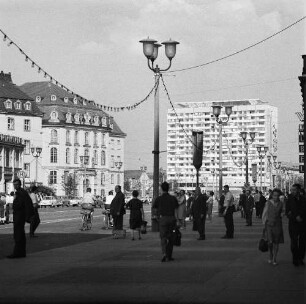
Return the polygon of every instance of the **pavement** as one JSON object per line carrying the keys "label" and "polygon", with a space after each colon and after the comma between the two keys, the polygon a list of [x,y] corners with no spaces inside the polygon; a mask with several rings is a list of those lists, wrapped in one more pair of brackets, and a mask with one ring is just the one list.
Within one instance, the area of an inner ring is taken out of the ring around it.
{"label": "pavement", "polygon": [[[81,232],[77,230],[61,233],[59,229],[50,229],[52,223],[46,223],[39,228],[38,238],[27,240],[28,254],[26,259],[10,260],[4,258],[13,245],[11,229],[2,229],[0,236],[0,303],[205,303],[249,303],[306,304],[306,284],[304,267],[294,267],[291,262],[290,244],[286,220],[284,224],[285,233],[285,244],[280,246],[279,266],[272,266],[267,263],[268,256],[258,251],[258,242],[261,235],[262,227],[260,220],[254,219],[253,227],[247,227],[237,212],[235,216],[235,237],[232,241],[219,238],[224,234],[223,219],[215,215],[212,221],[206,224],[206,241],[196,241],[197,233],[192,231],[191,223],[187,223],[187,229],[182,231],[182,246],[174,248],[174,262],[160,263],[161,253],[158,233],[149,232],[140,240],[131,241],[129,237],[125,239],[112,239],[110,232],[95,224],[92,231]],[[61,222],[57,222],[56,227],[60,227]]]}

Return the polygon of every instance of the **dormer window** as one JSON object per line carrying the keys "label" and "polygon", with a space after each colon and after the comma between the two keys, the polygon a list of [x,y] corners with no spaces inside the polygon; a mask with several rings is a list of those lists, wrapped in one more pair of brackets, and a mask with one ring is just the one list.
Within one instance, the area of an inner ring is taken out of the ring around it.
{"label": "dormer window", "polygon": [[77,112],[74,116],[75,123],[79,124],[80,122],[80,116]]}
{"label": "dormer window", "polygon": [[99,116],[95,116],[94,119],[94,125],[98,126],[99,124]]}
{"label": "dormer window", "polygon": [[83,101],[83,105],[85,106],[86,105],[86,101],[84,99]]}
{"label": "dormer window", "polygon": [[16,110],[21,110],[21,102],[18,100],[17,100],[14,105]]}
{"label": "dormer window", "polygon": [[78,101],[76,97],[75,96],[73,100],[74,104],[77,104]]}
{"label": "dormer window", "polygon": [[6,109],[12,109],[12,101],[8,99],[8,101],[7,99],[4,103]]}
{"label": "dormer window", "polygon": [[31,102],[27,101],[24,106],[25,108],[25,110],[31,110]]}
{"label": "dormer window", "polygon": [[105,115],[102,119],[102,126],[106,127],[107,125],[106,119]]}
{"label": "dormer window", "polygon": [[68,97],[64,97],[64,102],[67,103],[68,103],[69,100]]}
{"label": "dormer window", "polygon": [[51,101],[56,101],[57,97],[56,99],[56,95],[51,95]]}
{"label": "dormer window", "polygon": [[87,113],[85,115],[84,113],[85,124],[90,124],[90,120],[91,116]]}
{"label": "dormer window", "polygon": [[114,125],[113,127],[113,123],[110,123],[110,128],[113,129]]}
{"label": "dormer window", "polygon": [[58,112],[56,111],[52,111],[50,115],[50,120],[53,121],[58,121]]}
{"label": "dormer window", "polygon": [[72,116],[70,112],[69,111],[66,115],[66,121],[67,123],[71,123],[72,121]]}
{"label": "dormer window", "polygon": [[40,96],[36,96],[36,102],[39,102],[37,103],[41,102],[41,97]]}

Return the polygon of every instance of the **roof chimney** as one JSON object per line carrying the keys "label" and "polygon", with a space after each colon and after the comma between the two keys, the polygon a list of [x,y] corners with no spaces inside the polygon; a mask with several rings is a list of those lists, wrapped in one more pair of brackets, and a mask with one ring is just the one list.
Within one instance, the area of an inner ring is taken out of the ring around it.
{"label": "roof chimney", "polygon": [[11,73],[6,74],[2,71],[1,70],[0,77],[0,81],[2,81],[12,83]]}

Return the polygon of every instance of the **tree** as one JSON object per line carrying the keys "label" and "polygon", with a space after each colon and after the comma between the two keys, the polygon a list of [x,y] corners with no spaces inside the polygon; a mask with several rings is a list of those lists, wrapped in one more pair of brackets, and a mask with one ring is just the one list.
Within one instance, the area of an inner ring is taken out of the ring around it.
{"label": "tree", "polygon": [[78,184],[75,174],[66,174],[62,176],[62,184],[61,182],[62,187],[65,192],[65,195],[71,197],[76,196],[76,192]]}

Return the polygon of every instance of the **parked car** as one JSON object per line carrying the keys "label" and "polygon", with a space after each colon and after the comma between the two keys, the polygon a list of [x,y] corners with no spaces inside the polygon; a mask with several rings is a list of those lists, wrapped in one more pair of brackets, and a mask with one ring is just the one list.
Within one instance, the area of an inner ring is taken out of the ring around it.
{"label": "parked car", "polygon": [[82,201],[82,198],[74,197],[76,198],[73,198],[69,199],[69,206],[73,206],[72,207],[76,206],[80,206]]}
{"label": "parked car", "polygon": [[51,196],[46,196],[42,198],[39,203],[40,208],[43,207],[55,207],[57,204],[57,199],[55,197]]}

